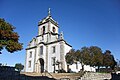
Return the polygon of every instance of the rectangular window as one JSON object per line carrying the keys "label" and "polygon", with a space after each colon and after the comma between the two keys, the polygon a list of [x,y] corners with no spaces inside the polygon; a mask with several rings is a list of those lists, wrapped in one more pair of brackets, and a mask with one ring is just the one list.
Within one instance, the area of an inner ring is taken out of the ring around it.
{"label": "rectangular window", "polygon": [[51,65],[54,66],[55,64],[55,57],[52,57],[51,60]]}
{"label": "rectangular window", "polygon": [[29,59],[30,58],[32,57],[32,51],[30,51]]}
{"label": "rectangular window", "polygon": [[45,26],[43,26],[43,34],[45,34]]}
{"label": "rectangular window", "polygon": [[28,66],[30,69],[31,65],[31,61],[29,61]]}
{"label": "rectangular window", "polygon": [[43,55],[43,46],[40,46],[40,55]]}
{"label": "rectangular window", "polygon": [[56,47],[54,45],[52,48],[52,52],[55,53],[56,51]]}

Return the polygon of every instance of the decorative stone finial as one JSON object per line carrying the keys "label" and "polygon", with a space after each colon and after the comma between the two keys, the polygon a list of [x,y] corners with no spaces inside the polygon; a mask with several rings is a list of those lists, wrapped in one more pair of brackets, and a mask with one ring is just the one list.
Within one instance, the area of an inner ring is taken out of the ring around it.
{"label": "decorative stone finial", "polygon": [[63,30],[60,34],[60,39],[64,39],[63,34]]}
{"label": "decorative stone finial", "polygon": [[48,10],[48,16],[51,16],[50,11],[50,7]]}

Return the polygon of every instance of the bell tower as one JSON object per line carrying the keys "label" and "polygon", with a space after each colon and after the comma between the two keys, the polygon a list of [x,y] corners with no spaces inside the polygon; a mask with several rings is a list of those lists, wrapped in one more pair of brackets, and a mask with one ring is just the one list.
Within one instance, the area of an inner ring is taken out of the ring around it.
{"label": "bell tower", "polygon": [[43,18],[38,24],[38,37],[40,35],[44,35],[48,33],[58,34],[58,28],[59,30],[58,24],[54,19],[53,21],[53,17],[52,19],[50,8],[49,8],[47,17]]}

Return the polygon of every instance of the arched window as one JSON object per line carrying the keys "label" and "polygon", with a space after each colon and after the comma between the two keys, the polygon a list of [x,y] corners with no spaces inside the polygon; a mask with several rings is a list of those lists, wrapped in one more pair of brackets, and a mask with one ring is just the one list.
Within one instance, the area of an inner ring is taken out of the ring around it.
{"label": "arched window", "polygon": [[56,30],[54,26],[53,29],[52,29],[55,34],[55,32]]}

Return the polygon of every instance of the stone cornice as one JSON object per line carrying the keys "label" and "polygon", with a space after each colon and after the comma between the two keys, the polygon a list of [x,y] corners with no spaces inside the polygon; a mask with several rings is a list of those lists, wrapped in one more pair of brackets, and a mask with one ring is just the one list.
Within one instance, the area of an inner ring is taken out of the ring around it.
{"label": "stone cornice", "polygon": [[71,46],[69,47],[73,47],[71,45],[66,42],[66,41],[62,39],[62,40],[59,41],[64,41],[66,45]]}
{"label": "stone cornice", "polygon": [[66,41],[62,39],[63,40],[60,40],[52,42],[47,43],[41,42],[38,44],[42,44],[47,45],[55,43],[62,41],[64,41],[66,45],[71,46],[69,47],[73,47],[71,45],[66,42]]}
{"label": "stone cornice", "polygon": [[[71,47],[73,47],[64,40],[62,39],[57,41],[47,43],[41,42],[39,44],[47,45],[59,42],[64,41],[66,45],[67,45]],[[36,46],[32,47],[26,48],[26,50],[33,49],[37,47],[38,46]]]}
{"label": "stone cornice", "polygon": [[49,18],[44,21],[46,22],[42,22],[43,20],[42,21],[38,23],[38,26],[42,25],[46,23],[50,22],[56,26],[59,27],[57,23],[58,22],[56,22],[53,20]]}
{"label": "stone cornice", "polygon": [[32,47],[26,48],[26,50],[33,49],[37,47],[38,46],[34,46]]}
{"label": "stone cornice", "polygon": [[35,36],[37,37],[42,36],[46,34],[58,35],[60,34],[51,32],[50,33],[48,32],[46,33],[45,33],[42,35]]}
{"label": "stone cornice", "polygon": [[65,41],[65,42],[68,46],[72,47],[72,46]]}

